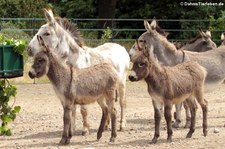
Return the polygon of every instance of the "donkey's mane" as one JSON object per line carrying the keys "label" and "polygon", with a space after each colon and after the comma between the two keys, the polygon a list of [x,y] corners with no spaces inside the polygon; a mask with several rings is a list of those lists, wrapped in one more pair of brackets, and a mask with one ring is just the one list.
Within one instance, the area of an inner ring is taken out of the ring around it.
{"label": "donkey's mane", "polygon": [[55,17],[55,19],[60,26],[67,31],[72,35],[72,37],[80,47],[84,46],[84,42],[81,34],[79,30],[78,29],[77,25],[71,21],[65,18],[57,17]]}
{"label": "donkey's mane", "polygon": [[160,34],[166,37],[169,35],[169,32],[164,31],[157,23],[156,27],[156,31]]}
{"label": "donkey's mane", "polygon": [[187,44],[191,44],[195,42],[197,40],[203,37],[199,34],[197,36],[193,38],[186,42],[183,43]]}
{"label": "donkey's mane", "polygon": [[153,33],[157,36],[155,37],[158,37],[161,42],[162,42],[166,49],[167,49],[173,52],[177,51],[177,50],[174,44],[171,43],[167,40],[168,39],[156,31]]}

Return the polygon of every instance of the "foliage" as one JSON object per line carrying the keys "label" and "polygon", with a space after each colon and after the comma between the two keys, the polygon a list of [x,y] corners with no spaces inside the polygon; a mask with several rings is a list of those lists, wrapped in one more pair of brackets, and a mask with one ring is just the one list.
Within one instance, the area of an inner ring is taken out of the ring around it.
{"label": "foliage", "polygon": [[10,128],[8,128],[8,124],[16,119],[16,115],[20,110],[21,109],[20,106],[13,106],[15,105],[9,106],[9,101],[11,97],[15,97],[16,93],[17,93],[16,90],[17,90],[16,87],[9,84],[8,80],[7,80],[3,79],[5,80],[0,80],[0,120],[1,118],[0,134],[3,135],[10,136],[12,133]]}
{"label": "foliage", "polygon": [[[156,19],[175,19],[178,21],[171,21],[159,22],[161,28],[166,29],[174,29],[187,30],[180,32],[173,32],[169,35],[168,39],[188,39],[193,37],[197,34],[195,30],[201,27],[204,31],[209,28],[210,25],[212,29],[215,25],[202,21],[191,21],[189,22],[181,20],[204,20],[216,18],[220,17],[220,12],[225,9],[225,3],[223,2],[223,6],[185,6],[180,4],[183,3],[179,0],[160,0],[156,1],[152,0],[121,0],[117,2],[115,13],[115,18],[124,19],[142,19],[145,17],[149,19],[156,17]],[[0,10],[0,17],[44,17],[42,9],[48,7],[53,8],[54,13],[62,17],[73,18],[99,18],[98,12],[100,8],[99,7],[100,0],[3,0],[0,4],[0,8],[5,8]],[[113,27],[123,29],[143,29],[144,27],[142,21],[129,22],[119,21],[115,23],[114,22]],[[87,20],[76,22],[80,28],[101,29],[100,23],[105,21],[92,21]],[[143,31],[121,31],[115,36],[120,39],[127,38],[134,39],[138,37]],[[20,24],[21,28],[25,27],[30,28],[39,28],[40,24],[36,25],[32,25],[32,21],[27,21],[26,23]],[[89,34],[85,32],[84,36],[91,36],[96,37],[94,32]],[[221,3],[221,0],[214,0],[213,2]],[[191,0],[187,2],[196,2],[193,0]],[[113,0],[111,0],[104,0],[109,2]],[[106,26],[111,26],[106,23],[105,27]],[[97,37],[102,37],[98,35]]]}
{"label": "foliage", "polygon": [[22,55],[24,55],[27,53],[25,52],[26,46],[26,41],[22,39],[19,39],[7,38],[7,35],[1,34],[0,35],[0,44],[3,45],[15,45],[14,49],[15,51],[16,52]]}
{"label": "foliage", "polygon": [[48,7],[48,5],[47,0],[1,0],[0,4],[0,8],[4,8],[5,9],[0,9],[0,15],[2,18],[6,18],[10,17],[14,18],[21,17],[38,17],[43,16],[43,13],[41,13],[43,8]]}
{"label": "foliage", "polygon": [[103,43],[107,41],[112,38],[112,31],[109,26],[108,28],[107,26],[107,28],[103,30],[103,33],[101,38]]}
{"label": "foliage", "polygon": [[[225,11],[221,10],[220,12],[220,16],[216,19],[214,16],[210,16],[210,20],[211,20],[210,24],[210,28],[208,29],[213,30],[225,30],[225,24],[224,26],[225,20]],[[220,38],[221,32],[214,32],[216,33],[212,34],[212,38],[214,39],[218,39],[219,36]]]}

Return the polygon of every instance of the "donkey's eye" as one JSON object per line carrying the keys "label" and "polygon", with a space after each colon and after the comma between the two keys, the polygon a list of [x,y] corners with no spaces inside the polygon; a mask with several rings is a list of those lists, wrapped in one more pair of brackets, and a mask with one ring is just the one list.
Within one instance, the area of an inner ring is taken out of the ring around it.
{"label": "donkey's eye", "polygon": [[38,63],[43,63],[44,61],[44,59],[40,59],[42,58],[38,59],[37,60]]}
{"label": "donkey's eye", "polygon": [[46,36],[49,36],[51,34],[47,32],[42,35]]}
{"label": "donkey's eye", "polygon": [[140,63],[139,62],[138,67],[142,67],[145,66],[145,63]]}

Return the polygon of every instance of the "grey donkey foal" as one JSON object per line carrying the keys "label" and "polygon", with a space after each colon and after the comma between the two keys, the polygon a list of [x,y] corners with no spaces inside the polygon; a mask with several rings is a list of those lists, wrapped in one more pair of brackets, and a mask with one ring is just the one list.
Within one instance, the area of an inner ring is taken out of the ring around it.
{"label": "grey donkey foal", "polygon": [[196,62],[190,61],[182,63],[172,67],[161,66],[157,60],[154,56],[153,49],[153,45],[147,45],[146,41],[144,40],[141,48],[137,41],[138,48],[141,52],[133,58],[133,66],[131,74],[129,76],[130,81],[138,81],[144,79],[147,84],[149,93],[152,98],[152,102],[154,107],[155,131],[154,138],[152,139],[152,143],[156,143],[160,134],[159,132],[160,126],[161,116],[161,112],[164,104],[164,115],[166,120],[167,126],[167,141],[170,142],[172,141],[172,134],[173,134],[171,121],[172,117],[171,111],[173,104],[177,104],[182,102],[186,100],[190,109],[191,113],[191,124],[190,129],[186,137],[191,138],[195,130],[196,114],[197,106],[194,98],[187,98],[190,97],[195,97],[201,106],[203,114],[203,132],[205,137],[207,134],[207,110],[208,112],[207,102],[204,98],[204,84],[206,76],[206,72],[205,68],[201,66]]}
{"label": "grey donkey foal", "polygon": [[63,119],[64,125],[62,137],[59,143],[60,145],[64,145],[69,144],[72,137],[71,120],[73,114],[72,109],[74,104],[78,104],[83,105],[92,103],[97,101],[102,109],[102,116],[100,125],[97,134],[98,141],[102,136],[107,118],[109,112],[111,119],[111,135],[110,142],[114,142],[117,135],[116,120],[116,110],[114,106],[117,96],[117,90],[119,81],[117,72],[111,65],[107,64],[100,64],[86,68],[80,69],[76,69],[71,66],[65,62],[62,62],[60,58],[46,45],[41,36],[37,36],[40,45],[42,46],[43,50],[37,54],[34,58],[34,63],[29,73],[30,78],[38,78],[46,74],[51,82],[56,93],[60,99],[62,105],[64,110],[64,114]]}

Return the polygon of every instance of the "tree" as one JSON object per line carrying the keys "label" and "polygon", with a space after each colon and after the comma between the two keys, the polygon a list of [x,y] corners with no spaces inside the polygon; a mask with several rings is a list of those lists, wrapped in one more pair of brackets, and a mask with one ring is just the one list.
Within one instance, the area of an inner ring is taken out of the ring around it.
{"label": "tree", "polygon": [[[101,19],[114,19],[115,15],[115,11],[117,0],[99,0],[97,1],[98,5],[98,17]],[[113,22],[109,20],[100,20],[98,26],[100,28],[105,28],[109,27],[111,28],[113,24]],[[100,39],[102,35],[103,32],[98,32],[98,38]]]}

